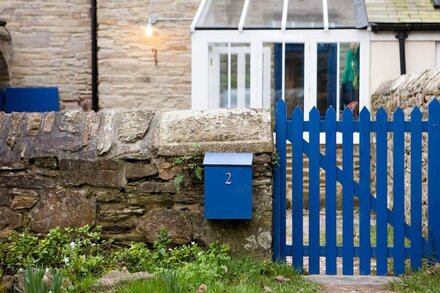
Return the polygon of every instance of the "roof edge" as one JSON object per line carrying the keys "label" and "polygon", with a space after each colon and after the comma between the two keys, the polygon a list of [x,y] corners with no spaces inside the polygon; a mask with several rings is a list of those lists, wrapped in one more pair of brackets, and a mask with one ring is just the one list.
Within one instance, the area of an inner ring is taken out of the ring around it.
{"label": "roof edge", "polygon": [[385,31],[424,31],[439,30],[440,32],[440,23],[389,23],[371,22],[370,24],[373,32],[378,33],[376,32]]}

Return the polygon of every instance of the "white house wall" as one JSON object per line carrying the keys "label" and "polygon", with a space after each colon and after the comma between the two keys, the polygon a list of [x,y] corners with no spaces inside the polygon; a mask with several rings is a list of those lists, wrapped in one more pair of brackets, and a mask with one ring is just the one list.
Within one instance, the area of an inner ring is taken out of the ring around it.
{"label": "white house wall", "polygon": [[[400,76],[400,60],[399,45],[398,41],[395,37],[395,33],[380,33],[376,34],[372,33],[371,37],[370,52],[370,93],[373,94],[378,87],[385,81],[396,79]],[[438,63],[437,45],[440,41],[440,33],[426,33],[410,32],[408,38],[405,42],[406,59],[406,73],[416,73],[436,67]]]}

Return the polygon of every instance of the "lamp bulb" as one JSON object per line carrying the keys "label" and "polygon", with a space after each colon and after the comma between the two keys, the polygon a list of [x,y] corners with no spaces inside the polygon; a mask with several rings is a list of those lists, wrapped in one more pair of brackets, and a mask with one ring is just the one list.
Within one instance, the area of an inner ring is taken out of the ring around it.
{"label": "lamp bulb", "polygon": [[151,22],[148,22],[145,28],[145,34],[148,38],[152,37],[153,33],[153,24],[152,26]]}

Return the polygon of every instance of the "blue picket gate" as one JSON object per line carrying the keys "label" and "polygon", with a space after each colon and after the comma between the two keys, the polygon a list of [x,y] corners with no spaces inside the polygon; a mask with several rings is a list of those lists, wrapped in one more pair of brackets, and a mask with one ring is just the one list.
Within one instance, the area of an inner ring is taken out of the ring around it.
{"label": "blue picket gate", "polygon": [[[304,121],[303,111],[299,108],[294,109],[292,120],[287,120],[285,101],[280,100],[276,106],[276,145],[279,161],[274,173],[274,198],[273,249],[275,261],[286,261],[286,257],[291,256],[294,268],[304,270],[304,257],[308,257],[308,271],[312,274],[320,274],[320,257],[325,257],[325,274],[337,274],[337,258],[342,259],[342,273],[346,275],[354,274],[354,257],[359,259],[359,272],[362,276],[371,274],[371,259],[376,259],[376,275],[388,275],[388,261],[393,259],[393,275],[405,274],[405,260],[410,259],[411,270],[421,268],[423,258],[440,262],[440,103],[435,99],[429,105],[427,121],[422,120],[422,114],[418,108],[413,109],[410,121],[405,121],[403,112],[400,108],[394,113],[392,121],[388,121],[386,112],[382,107],[378,112],[376,121],[370,121],[370,113],[365,107],[360,113],[359,120],[354,121],[352,112],[348,109],[343,112],[341,121],[337,121],[335,111],[331,108],[326,112],[325,119],[321,120],[318,110],[314,108],[309,114],[309,121]],[[428,236],[422,234],[422,133],[428,133]],[[286,242],[286,141],[292,143],[292,245]],[[410,225],[405,220],[405,133],[410,133],[410,162]],[[309,186],[308,191],[309,217],[308,246],[304,242],[303,220],[304,176],[304,154],[309,160]],[[336,186],[338,181],[342,186],[342,239],[337,242],[337,227]],[[320,170],[325,170],[325,227],[320,227]],[[355,180],[353,174],[353,137],[355,132],[359,137],[359,180]],[[375,134],[376,178],[375,195],[371,191],[371,134]],[[392,188],[388,188],[388,156],[387,147],[391,133],[393,147],[392,160],[393,179]],[[359,245],[354,242],[354,197],[358,198],[359,218]],[[337,165],[337,132],[342,134],[342,168]],[[375,246],[371,240],[371,216],[375,215],[376,225],[374,230],[376,237]],[[320,133],[325,134],[325,154],[321,153]],[[393,200],[393,209],[388,209],[388,198],[391,193]],[[325,231],[325,244],[321,243],[321,231]],[[392,229],[392,239],[390,235],[390,225]]]}

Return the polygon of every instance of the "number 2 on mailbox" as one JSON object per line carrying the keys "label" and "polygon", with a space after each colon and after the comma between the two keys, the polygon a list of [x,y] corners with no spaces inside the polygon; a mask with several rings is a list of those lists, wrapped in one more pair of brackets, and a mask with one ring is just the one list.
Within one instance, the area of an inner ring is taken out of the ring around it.
{"label": "number 2 on mailbox", "polygon": [[226,185],[231,185],[232,183],[231,179],[232,177],[232,173],[228,172],[226,174],[226,178],[227,178],[225,182]]}

